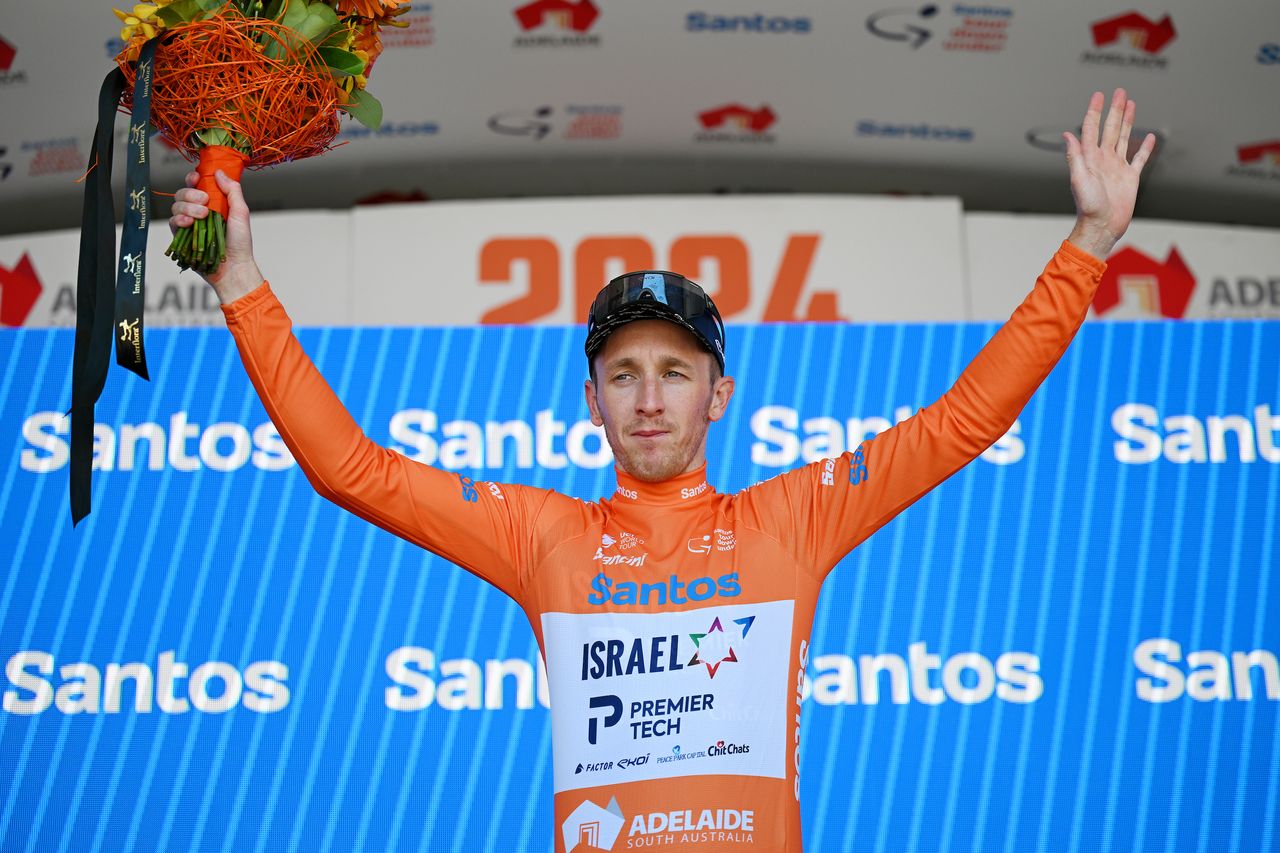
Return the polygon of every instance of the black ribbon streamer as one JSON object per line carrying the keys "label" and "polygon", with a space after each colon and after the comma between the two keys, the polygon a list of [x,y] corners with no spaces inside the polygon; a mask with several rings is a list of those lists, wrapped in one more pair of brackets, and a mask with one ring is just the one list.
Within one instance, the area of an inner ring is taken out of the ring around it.
{"label": "black ribbon streamer", "polygon": [[127,185],[128,199],[117,277],[111,267],[115,246],[115,216],[110,184],[113,159],[115,114],[126,85],[125,75],[118,67],[107,75],[100,90],[98,115],[84,196],[77,287],[77,313],[73,355],[70,458],[70,498],[73,526],[91,511],[91,491],[94,409],[105,385],[114,328],[120,328],[116,346],[117,362],[144,378],[148,378],[142,342],[143,287],[146,240],[150,218],[150,198],[148,148],[151,84],[156,38],[144,44],[139,58],[128,146]]}
{"label": "black ribbon streamer", "polygon": [[115,315],[117,363],[145,379],[149,379],[142,339],[143,325],[144,281],[147,237],[150,223],[150,187],[148,151],[151,94],[156,38],[143,45],[137,65],[127,148],[128,156],[126,167],[126,206],[121,240],[120,265],[117,273]]}

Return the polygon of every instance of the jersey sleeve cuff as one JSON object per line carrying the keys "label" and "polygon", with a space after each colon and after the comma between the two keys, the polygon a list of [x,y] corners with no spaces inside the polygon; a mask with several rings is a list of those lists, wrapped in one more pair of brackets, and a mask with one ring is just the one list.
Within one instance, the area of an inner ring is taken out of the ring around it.
{"label": "jersey sleeve cuff", "polygon": [[268,281],[264,280],[259,286],[247,294],[221,306],[228,326],[235,323],[264,304],[275,299]]}
{"label": "jersey sleeve cuff", "polygon": [[1105,270],[1107,265],[1105,261],[1097,258],[1091,254],[1076,246],[1068,240],[1063,240],[1058,254],[1074,262],[1095,276],[1100,276]]}

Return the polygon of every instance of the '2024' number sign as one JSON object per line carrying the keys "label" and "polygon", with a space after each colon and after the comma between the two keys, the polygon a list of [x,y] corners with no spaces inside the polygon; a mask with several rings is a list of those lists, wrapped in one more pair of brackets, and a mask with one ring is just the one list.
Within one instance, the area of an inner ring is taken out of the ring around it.
{"label": "'2024' number sign", "polygon": [[[749,248],[741,238],[731,235],[687,235],[676,238],[667,251],[668,266],[655,266],[656,253],[652,242],[641,235],[586,236],[572,249],[572,317],[578,322],[583,321],[598,290],[608,280],[608,268],[631,270],[665,268],[695,277],[705,262],[715,263],[719,272],[720,288],[711,294],[725,320],[746,311],[751,302],[752,288]],[[546,318],[559,308],[563,295],[560,247],[549,237],[495,238],[485,243],[480,252],[478,281],[483,285],[512,285],[516,263],[527,264],[529,285],[526,293],[485,312],[479,321],[483,324],[527,324]],[[787,240],[759,319],[766,322],[840,321],[837,292],[813,292],[802,306],[804,285],[819,244],[819,234],[790,234]]]}

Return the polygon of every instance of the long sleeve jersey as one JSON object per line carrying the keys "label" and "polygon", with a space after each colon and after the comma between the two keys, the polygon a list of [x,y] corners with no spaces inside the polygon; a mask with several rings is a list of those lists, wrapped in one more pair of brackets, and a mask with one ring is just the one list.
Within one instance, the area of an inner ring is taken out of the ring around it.
{"label": "long sleeve jersey", "polygon": [[659,483],[640,482],[618,469],[616,493],[593,503],[522,485],[481,483],[416,462],[370,441],[345,409],[292,335],[290,320],[267,284],[224,307],[227,323],[265,408],[312,485],[325,498],[479,576],[511,597],[526,611],[550,678],[556,852],[663,848],[684,851],[800,851],[800,720],[810,632],[820,587],[827,573],[858,544],[1001,437],[1062,355],[1086,315],[1104,264],[1065,241],[1024,302],[937,402],[840,456],[799,467],[734,494],[720,494],[705,480],[705,468]]}

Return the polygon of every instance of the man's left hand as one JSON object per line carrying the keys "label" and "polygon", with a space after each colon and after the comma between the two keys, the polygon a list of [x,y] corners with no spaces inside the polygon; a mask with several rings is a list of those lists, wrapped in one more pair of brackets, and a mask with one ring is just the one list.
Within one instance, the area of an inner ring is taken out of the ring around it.
{"label": "man's left hand", "polygon": [[1136,103],[1127,99],[1124,89],[1116,89],[1104,124],[1101,119],[1105,98],[1102,92],[1094,92],[1083,122],[1080,140],[1069,132],[1065,133],[1071,188],[1077,210],[1077,222],[1069,238],[1072,243],[1100,259],[1105,259],[1127,228],[1132,218],[1141,171],[1155,148],[1155,135],[1148,133],[1130,163],[1127,154],[1136,111]]}

